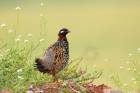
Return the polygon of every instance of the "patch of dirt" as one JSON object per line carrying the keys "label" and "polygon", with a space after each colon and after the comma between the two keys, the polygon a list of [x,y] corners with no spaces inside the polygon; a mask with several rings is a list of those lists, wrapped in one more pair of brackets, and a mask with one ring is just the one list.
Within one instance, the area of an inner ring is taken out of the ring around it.
{"label": "patch of dirt", "polygon": [[65,84],[59,82],[51,83],[47,83],[42,86],[30,86],[29,90],[25,93],[110,93],[111,87],[108,87],[108,86],[104,84],[100,85],[96,85],[92,83],[78,85],[71,81],[68,81],[67,84],[63,85]]}

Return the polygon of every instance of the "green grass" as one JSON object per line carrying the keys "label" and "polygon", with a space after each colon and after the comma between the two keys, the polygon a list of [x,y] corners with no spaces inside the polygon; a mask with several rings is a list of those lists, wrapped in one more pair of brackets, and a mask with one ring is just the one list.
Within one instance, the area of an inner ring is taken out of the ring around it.
{"label": "green grass", "polygon": [[[128,58],[126,63],[124,65],[124,69],[123,67],[122,71],[123,69],[128,71],[125,73],[129,74],[124,78],[127,80],[123,80],[121,75],[118,73],[115,75],[115,74],[111,76],[111,79],[117,88],[122,90],[126,92],[126,93],[131,91],[133,92],[140,89],[140,71],[139,64],[140,66],[139,59],[140,53],[139,48],[137,51],[133,51],[133,54]],[[128,82],[125,81],[128,80]],[[128,77],[129,76],[131,77]]]}
{"label": "green grass", "polygon": [[[41,85],[47,82],[53,82],[53,77],[47,74],[43,74],[37,71],[37,70],[34,63],[35,63],[34,61],[35,57],[31,55],[35,49],[34,49],[35,47],[28,48],[30,47],[19,47],[19,44],[17,48],[17,46],[11,46],[11,48],[10,49],[4,48],[1,49],[0,64],[0,84],[0,89],[3,90],[3,89],[7,90],[7,89],[12,91],[15,93],[25,93],[31,85],[36,86]],[[94,71],[94,73],[90,73],[88,74],[84,71],[81,69],[78,70],[79,66],[77,65],[80,63],[81,59],[77,59],[71,61],[64,70],[63,70],[56,76],[60,79],[59,80],[63,81],[63,83],[69,81],[69,80],[73,80],[76,84],[80,84],[84,83],[93,82],[93,80],[97,79],[102,75],[102,71]]]}
{"label": "green grass", "polygon": [[32,57],[32,49],[30,49],[26,47],[22,47],[20,48],[18,44],[18,48],[16,44],[16,46],[10,46],[10,47],[8,50],[7,48],[1,49],[0,66],[0,80],[1,86],[0,84],[0,89],[9,89],[13,91],[15,92],[13,93],[21,93],[28,89],[31,84],[36,84],[34,85],[41,83],[46,82],[50,76],[44,75],[36,71],[34,65],[34,58],[36,57]]}

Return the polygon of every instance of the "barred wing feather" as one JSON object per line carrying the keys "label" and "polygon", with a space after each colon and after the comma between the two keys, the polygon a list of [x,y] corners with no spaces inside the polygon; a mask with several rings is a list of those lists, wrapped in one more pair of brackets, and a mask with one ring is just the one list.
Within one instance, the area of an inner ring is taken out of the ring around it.
{"label": "barred wing feather", "polygon": [[47,51],[46,51],[43,59],[44,63],[43,63],[45,67],[45,69],[47,69],[52,72],[49,73],[56,73],[60,71],[63,67],[64,63],[64,51],[65,51],[63,46],[59,45],[58,42],[56,43],[47,49]]}

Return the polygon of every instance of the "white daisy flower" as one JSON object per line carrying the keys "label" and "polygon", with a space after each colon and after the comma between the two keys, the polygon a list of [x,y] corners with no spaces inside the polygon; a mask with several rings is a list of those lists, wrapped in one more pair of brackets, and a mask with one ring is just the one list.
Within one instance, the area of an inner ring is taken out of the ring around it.
{"label": "white daisy flower", "polygon": [[40,6],[43,7],[44,5],[43,1],[42,3],[41,1]]}
{"label": "white daisy flower", "polygon": [[133,71],[137,71],[138,70],[134,68]]}
{"label": "white daisy flower", "polygon": [[123,86],[127,86],[129,85],[125,83],[124,85],[123,83]]}
{"label": "white daisy flower", "polygon": [[137,81],[134,81],[134,84],[137,84]]}
{"label": "white daisy flower", "polygon": [[41,17],[45,16],[41,13],[40,16]]}
{"label": "white daisy flower", "polygon": [[13,29],[9,29],[8,32],[9,33],[11,33],[15,31]]}
{"label": "white daisy flower", "polygon": [[0,53],[0,57],[3,57],[2,53],[1,55]]}
{"label": "white daisy flower", "polygon": [[21,7],[17,6],[15,9],[19,11],[20,9],[21,11]]}
{"label": "white daisy flower", "polygon": [[18,79],[25,79],[21,76],[18,76]]}
{"label": "white daisy flower", "polygon": [[134,92],[129,91],[126,93],[132,93]]}
{"label": "white daisy flower", "polygon": [[46,39],[43,38],[38,41],[42,42]]}
{"label": "white daisy flower", "polygon": [[23,71],[22,69],[18,69],[17,72],[19,73]]}
{"label": "white daisy flower", "polygon": [[137,79],[135,78],[131,78],[132,81],[135,81]]}
{"label": "white daisy flower", "polygon": [[140,51],[140,48],[137,48],[137,51]]}
{"label": "white daisy flower", "polygon": [[122,69],[125,67],[121,66],[118,68]]}
{"label": "white daisy flower", "polygon": [[2,24],[0,25],[1,27],[2,28],[6,27],[6,24]]}
{"label": "white daisy flower", "polygon": [[126,61],[126,64],[130,64],[130,61]]}
{"label": "white daisy flower", "polygon": [[24,40],[24,44],[25,43],[29,42],[29,40]]}
{"label": "white daisy flower", "polygon": [[18,42],[21,40],[20,38],[16,38],[15,41]]}
{"label": "white daisy flower", "polygon": [[130,68],[126,69],[129,71],[132,69]]}
{"label": "white daisy flower", "polygon": [[30,33],[27,34],[28,37],[31,37],[34,36]]}
{"label": "white daisy flower", "polygon": [[130,53],[127,55],[130,57],[133,55]]}

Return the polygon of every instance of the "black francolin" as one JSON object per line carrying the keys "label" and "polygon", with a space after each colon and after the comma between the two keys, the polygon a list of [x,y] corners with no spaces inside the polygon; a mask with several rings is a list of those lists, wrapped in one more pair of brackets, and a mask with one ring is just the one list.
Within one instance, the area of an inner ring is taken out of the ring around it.
{"label": "black francolin", "polygon": [[68,29],[64,28],[60,30],[58,34],[58,40],[46,50],[44,55],[43,58],[36,58],[35,62],[36,62],[37,69],[41,72],[43,73],[47,73],[53,75],[55,77],[56,74],[60,71],[67,65],[69,58],[69,44],[66,36],[70,31]]}

